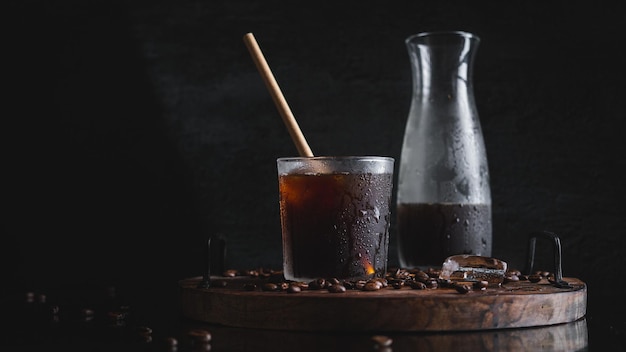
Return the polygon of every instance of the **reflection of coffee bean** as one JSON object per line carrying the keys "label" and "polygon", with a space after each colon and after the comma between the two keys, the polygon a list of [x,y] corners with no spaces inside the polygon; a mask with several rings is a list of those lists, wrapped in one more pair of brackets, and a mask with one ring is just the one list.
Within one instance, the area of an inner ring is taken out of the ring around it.
{"label": "reflection of coffee bean", "polygon": [[390,337],[382,335],[373,335],[371,339],[375,344],[374,348],[378,349],[383,347],[387,347],[391,346],[393,341]]}
{"label": "reflection of coffee bean", "polygon": [[142,335],[147,335],[152,334],[152,329],[146,326],[141,326],[137,327],[137,332]]}
{"label": "reflection of coffee bean", "polygon": [[228,284],[226,280],[213,280],[211,284],[212,287],[226,287]]}
{"label": "reflection of coffee bean", "polygon": [[108,316],[110,320],[114,321],[117,320],[121,320],[125,319],[126,315],[125,313],[117,311],[111,311],[107,312],[107,316]]}
{"label": "reflection of coffee bean", "polygon": [[178,346],[178,340],[176,338],[172,337],[167,337],[164,341],[165,345],[171,347]]}
{"label": "reflection of coffee bean", "polygon": [[45,294],[39,294],[37,297],[38,302],[41,303],[46,303],[47,297]]}

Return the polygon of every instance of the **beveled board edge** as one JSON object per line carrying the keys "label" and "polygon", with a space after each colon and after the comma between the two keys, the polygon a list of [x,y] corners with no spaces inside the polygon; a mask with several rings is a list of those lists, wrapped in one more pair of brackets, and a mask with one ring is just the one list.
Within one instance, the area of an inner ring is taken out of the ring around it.
{"label": "beveled board edge", "polygon": [[586,316],[587,290],[586,284],[575,278],[563,278],[572,285],[573,289],[560,289],[548,284],[535,286],[522,284],[507,285],[501,288],[460,294],[453,289],[417,290],[406,289],[398,290],[387,288],[378,292],[368,292],[352,290],[339,294],[324,291],[306,291],[296,294],[278,292],[246,291],[242,289],[210,288],[196,288],[201,278],[190,278],[179,281],[182,315],[194,320],[234,327],[303,331],[465,331],[544,326],[571,322]]}

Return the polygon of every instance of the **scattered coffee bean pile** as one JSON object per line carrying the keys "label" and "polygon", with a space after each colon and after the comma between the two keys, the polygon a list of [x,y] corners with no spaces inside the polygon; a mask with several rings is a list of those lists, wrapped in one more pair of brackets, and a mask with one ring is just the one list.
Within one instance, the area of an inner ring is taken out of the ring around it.
{"label": "scattered coffee bean pile", "polygon": [[[441,269],[429,268],[425,270],[417,269],[392,268],[381,278],[373,278],[366,280],[342,280],[335,278],[318,278],[309,282],[304,282],[285,280],[282,271],[260,268],[251,270],[237,270],[233,269],[227,270],[221,275],[225,277],[233,277],[242,276],[260,279],[245,283],[243,289],[249,291],[263,291],[297,293],[308,290],[326,290],[331,293],[343,293],[350,290],[371,291],[377,291],[383,289],[408,289],[421,290],[443,288],[455,289],[459,293],[464,294],[477,290],[486,290],[489,285],[488,281],[454,281],[439,278]],[[502,283],[508,283],[520,281],[528,281],[532,283],[537,283],[544,279],[553,282],[553,274],[546,271],[537,271],[530,275],[525,275],[515,269],[508,269]],[[228,287],[228,280],[218,278],[211,281],[211,287]]]}

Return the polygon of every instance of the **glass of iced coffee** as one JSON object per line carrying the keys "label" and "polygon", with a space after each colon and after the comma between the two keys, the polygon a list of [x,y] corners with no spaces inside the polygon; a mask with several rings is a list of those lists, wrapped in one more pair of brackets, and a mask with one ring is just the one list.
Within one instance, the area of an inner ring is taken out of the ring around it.
{"label": "glass of iced coffee", "polygon": [[289,157],[277,159],[280,213],[282,232],[284,277],[288,280],[303,281],[324,278],[335,278],[343,280],[358,280],[384,276],[387,269],[389,234],[391,216],[390,211],[393,183],[394,159],[389,157],[369,156],[342,156],[338,157]]}

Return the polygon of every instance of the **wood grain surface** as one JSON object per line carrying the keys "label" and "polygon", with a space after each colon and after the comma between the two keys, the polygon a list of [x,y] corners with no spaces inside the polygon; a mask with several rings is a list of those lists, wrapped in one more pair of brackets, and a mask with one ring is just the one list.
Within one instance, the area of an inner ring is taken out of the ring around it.
{"label": "wood grain surface", "polygon": [[[198,288],[201,277],[184,279],[179,282],[182,314],[186,317],[205,322],[236,327],[300,331],[467,331],[543,326],[572,322],[585,316],[587,303],[587,285],[577,278],[564,278],[573,287],[564,289],[555,287],[545,280],[535,283],[524,281],[509,283],[483,290],[475,290],[462,294],[451,288],[417,290],[406,287],[399,289],[388,287],[375,291],[349,290],[343,293],[332,293],[327,290],[304,290],[298,293],[278,292],[267,292],[260,289],[262,280],[243,277],[225,278],[220,277],[213,280],[225,280],[227,285],[222,287]],[[251,282],[259,284],[257,289],[250,291],[244,289],[244,285]]]}

